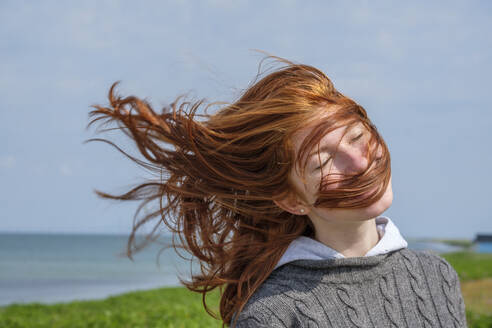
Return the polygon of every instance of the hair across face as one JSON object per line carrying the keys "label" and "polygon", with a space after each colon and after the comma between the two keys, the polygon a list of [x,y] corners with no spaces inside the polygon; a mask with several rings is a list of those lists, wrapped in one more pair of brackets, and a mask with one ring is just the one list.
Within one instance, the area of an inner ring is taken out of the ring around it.
{"label": "hair across face", "polygon": [[[308,215],[315,226],[322,221],[330,221],[334,223],[355,220],[359,221],[373,218],[381,214],[391,205],[393,197],[391,183],[391,176],[388,184],[384,186],[385,181],[376,178],[368,184],[365,192],[358,177],[372,175],[381,163],[383,159],[383,147],[373,140],[371,131],[360,122],[351,126],[341,126],[323,135],[320,141],[305,158],[301,158],[301,164],[291,170],[290,179],[296,195],[300,200],[295,202],[279,202],[280,206],[294,214],[301,214]],[[341,194],[350,192],[347,181],[353,179],[355,183],[355,188],[362,188],[361,190],[346,196],[347,201],[356,204],[352,206],[336,206],[329,195],[325,197],[325,193],[333,192]],[[307,126],[293,136],[294,149],[296,154],[301,153],[303,142],[313,130],[313,126]],[[382,189],[382,195],[370,200],[380,192]]]}
{"label": "hair across face", "polygon": [[[317,207],[340,208],[361,208],[369,206],[383,196],[388,186],[391,173],[389,152],[382,138],[361,107],[356,105],[354,111],[349,107],[333,106],[320,114],[314,122],[298,131],[293,135],[296,160],[292,169],[290,177],[301,179],[308,194],[313,195],[313,188],[317,191],[316,201],[312,201],[308,204]],[[298,184],[293,189],[299,193]]]}

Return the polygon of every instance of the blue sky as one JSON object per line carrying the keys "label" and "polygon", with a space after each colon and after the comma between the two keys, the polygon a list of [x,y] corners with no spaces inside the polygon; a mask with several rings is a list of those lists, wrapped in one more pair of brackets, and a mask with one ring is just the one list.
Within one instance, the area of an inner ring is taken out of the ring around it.
{"label": "blue sky", "polygon": [[[121,80],[119,92],[124,95],[132,94],[148,99],[157,109],[170,102],[179,94],[189,92],[192,97],[226,101],[235,98],[254,78],[262,55],[250,49],[259,49],[294,61],[317,66],[330,77],[338,89],[364,106],[388,144],[392,155],[394,201],[387,213],[406,237],[427,237],[472,238],[478,232],[492,232],[492,207],[490,187],[492,183],[492,112],[490,96],[492,69],[492,3],[485,1],[238,1],[148,1],[139,3],[127,1],[0,1],[0,182],[0,231],[129,233],[137,203],[124,204],[98,199],[92,189],[117,193],[146,177],[146,173],[106,144],[98,143],[81,144],[86,139],[96,136],[94,129],[85,130],[91,104],[104,103],[111,83]],[[120,134],[104,134],[135,155],[135,147]]]}

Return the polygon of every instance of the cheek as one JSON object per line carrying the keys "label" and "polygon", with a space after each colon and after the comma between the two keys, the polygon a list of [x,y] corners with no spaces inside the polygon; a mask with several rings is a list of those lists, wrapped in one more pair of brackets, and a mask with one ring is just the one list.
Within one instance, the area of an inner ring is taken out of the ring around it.
{"label": "cheek", "polygon": [[313,186],[312,179],[311,179],[307,177],[303,179],[299,176],[296,174],[291,174],[290,179],[291,183],[293,184],[296,189],[304,195],[308,195],[312,192]]}
{"label": "cheek", "polygon": [[334,182],[344,177],[344,175],[341,170],[337,165],[337,163],[330,163],[323,171],[323,176],[321,176],[321,170],[316,176],[316,181],[318,184],[322,181],[323,181],[325,185],[323,189],[326,190],[330,190],[337,189],[341,187],[341,183],[339,182]]}
{"label": "cheek", "polygon": [[393,199],[393,194],[392,190],[391,179],[390,182],[385,192],[380,200],[376,203],[381,209],[383,211],[390,207],[392,203]]}
{"label": "cheek", "polygon": [[319,184],[320,182],[319,177],[306,177],[305,181],[300,183],[301,185],[299,186],[300,190],[302,190],[306,197],[311,203],[315,201],[316,200],[319,189]]}
{"label": "cheek", "polygon": [[320,177],[317,177],[316,183],[317,181],[317,186],[319,189],[319,183],[322,182],[323,182],[324,186],[323,185],[323,190],[332,190],[337,189],[341,187],[341,183],[339,182],[335,182],[339,176],[333,175],[332,173],[329,177],[326,173],[322,180],[321,179]]}

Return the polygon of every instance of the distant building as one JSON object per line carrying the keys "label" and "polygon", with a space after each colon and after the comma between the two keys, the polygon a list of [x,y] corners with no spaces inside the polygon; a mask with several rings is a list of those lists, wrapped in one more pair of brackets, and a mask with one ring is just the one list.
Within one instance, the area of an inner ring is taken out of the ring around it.
{"label": "distant building", "polygon": [[492,253],[492,234],[477,234],[475,239],[474,242],[474,247],[476,251],[476,252],[483,253]]}

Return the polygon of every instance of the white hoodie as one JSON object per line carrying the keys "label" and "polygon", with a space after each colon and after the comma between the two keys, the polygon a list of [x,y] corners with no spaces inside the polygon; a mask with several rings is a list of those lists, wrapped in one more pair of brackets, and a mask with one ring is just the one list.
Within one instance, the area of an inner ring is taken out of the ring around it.
{"label": "white hoodie", "polygon": [[[279,261],[276,265],[275,269],[286,263],[302,259],[307,259],[320,260],[338,258],[344,258],[344,255],[318,241],[305,236],[300,236],[291,242],[291,243]],[[380,241],[364,255],[365,257],[383,254],[400,249],[405,248],[409,245],[401,235],[398,229],[388,217],[384,216],[380,216],[375,219]]]}

